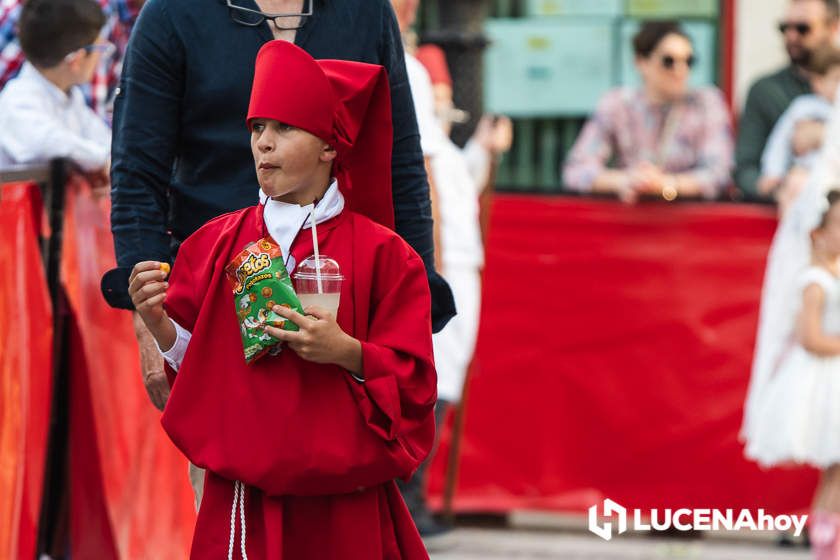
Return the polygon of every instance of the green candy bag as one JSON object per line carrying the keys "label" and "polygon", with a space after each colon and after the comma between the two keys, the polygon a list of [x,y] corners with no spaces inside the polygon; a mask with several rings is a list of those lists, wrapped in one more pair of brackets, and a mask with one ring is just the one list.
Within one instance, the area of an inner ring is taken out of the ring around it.
{"label": "green candy bag", "polygon": [[298,326],[275,313],[273,309],[276,304],[293,309],[303,315],[303,309],[294,289],[283,260],[282,250],[270,236],[250,244],[225,267],[225,274],[232,288],[242,341],[245,360],[248,365],[267,354],[276,355],[282,349],[280,342],[263,330],[266,325],[290,331],[298,331]]}

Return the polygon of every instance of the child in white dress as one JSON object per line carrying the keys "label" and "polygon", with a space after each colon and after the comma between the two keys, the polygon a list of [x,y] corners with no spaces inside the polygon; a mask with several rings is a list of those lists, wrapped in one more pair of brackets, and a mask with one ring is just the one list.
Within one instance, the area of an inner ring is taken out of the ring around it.
{"label": "child in white dress", "polygon": [[822,470],[820,485],[815,496],[811,520],[811,541],[817,559],[840,559],[840,438],[840,203],[840,191],[831,191],[827,196],[828,206],[816,228],[811,232],[812,250],[811,264],[800,276],[801,303],[798,312],[797,336],[794,344],[783,356],[756,409],[755,424],[747,440],[746,455],[766,467],[802,464],[812,465]]}

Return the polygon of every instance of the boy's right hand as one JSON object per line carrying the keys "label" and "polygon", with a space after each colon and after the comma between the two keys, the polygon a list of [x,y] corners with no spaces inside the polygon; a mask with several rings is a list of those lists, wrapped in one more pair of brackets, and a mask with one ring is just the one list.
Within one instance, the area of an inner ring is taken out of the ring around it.
{"label": "boy's right hand", "polygon": [[152,329],[168,318],[163,306],[169,284],[165,280],[168,273],[161,269],[161,263],[157,261],[143,261],[135,265],[130,276],[128,292],[136,310],[148,327]]}

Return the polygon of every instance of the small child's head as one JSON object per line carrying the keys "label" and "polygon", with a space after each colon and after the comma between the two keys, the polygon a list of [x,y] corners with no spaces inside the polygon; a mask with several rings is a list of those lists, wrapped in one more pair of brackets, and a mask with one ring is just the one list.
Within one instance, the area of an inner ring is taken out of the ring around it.
{"label": "small child's head", "polygon": [[820,255],[829,258],[835,258],[840,257],[840,203],[840,190],[831,190],[827,195],[827,200],[828,206],[824,211],[818,224],[811,234],[812,245],[815,255]]}
{"label": "small child's head", "polygon": [[102,9],[95,0],[27,0],[23,5],[18,25],[19,42],[26,59],[40,71],[50,71],[60,73],[61,81],[71,85],[81,84],[90,81],[100,58],[100,52],[107,48],[107,43],[98,42],[98,37],[106,21]]}
{"label": "small child's head", "polygon": [[840,82],[840,49],[830,44],[815,51],[811,57],[808,66],[811,86],[814,93],[833,103]]}
{"label": "small child's head", "polygon": [[387,76],[382,66],[338,60],[318,60],[290,42],[277,40],[266,43],[258,52],[247,120],[258,181],[265,195],[284,202],[305,205],[321,198],[335,176],[346,199],[355,185],[358,190],[349,202],[351,208],[389,227],[394,222],[390,181],[392,134],[390,99]]}

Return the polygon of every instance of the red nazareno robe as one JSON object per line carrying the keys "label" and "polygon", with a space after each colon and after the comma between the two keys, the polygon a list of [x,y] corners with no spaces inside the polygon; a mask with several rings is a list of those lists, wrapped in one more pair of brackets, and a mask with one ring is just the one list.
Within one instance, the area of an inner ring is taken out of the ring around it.
{"label": "red nazareno robe", "polygon": [[[436,397],[430,318],[430,295],[424,266],[418,255],[392,231],[350,210],[318,226],[320,252],[337,260],[344,276],[337,321],[344,331],[362,341],[364,383],[357,382],[341,367],[307,362],[288,348],[246,366],[232,292],[222,269],[247,245],[265,236],[261,205],[221,216],[202,227],[181,246],[172,274],[165,306],[170,316],[193,334],[161,421],[172,440],[194,464],[209,470],[192,546],[191,559],[227,559],[235,481],[245,483],[246,553],[251,560],[326,560],[427,559],[428,555],[393,479],[410,475],[430,451],[434,437],[433,409]],[[292,245],[291,254],[298,263],[314,253],[310,230],[303,230]],[[240,558],[240,520],[237,512],[233,558]]]}

